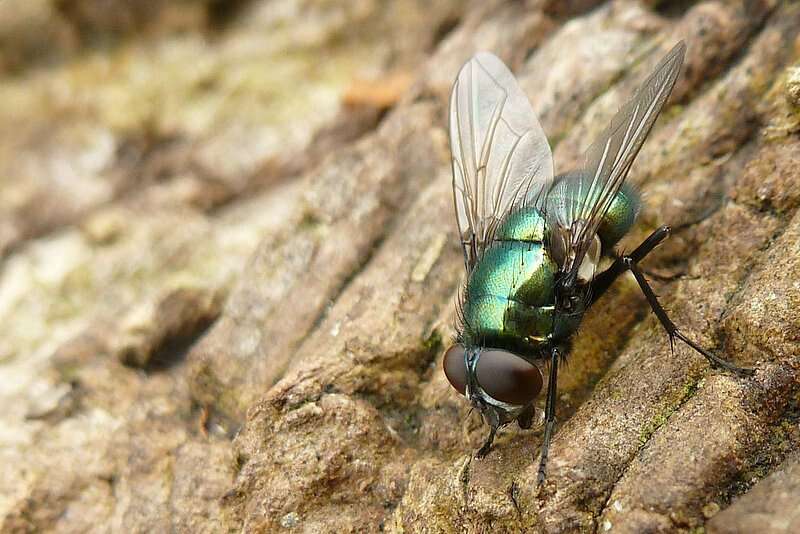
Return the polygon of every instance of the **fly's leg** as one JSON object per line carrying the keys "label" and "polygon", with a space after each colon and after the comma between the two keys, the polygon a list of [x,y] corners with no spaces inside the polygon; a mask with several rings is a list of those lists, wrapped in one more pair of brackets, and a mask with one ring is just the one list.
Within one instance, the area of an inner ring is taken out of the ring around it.
{"label": "fly's leg", "polygon": [[597,298],[607,290],[616,278],[627,270],[631,271],[645,296],[648,303],[661,324],[668,333],[671,348],[675,338],[681,340],[706,358],[713,367],[721,367],[741,375],[753,375],[753,370],[736,366],[720,358],[685,336],[670,319],[649,285],[638,263],[669,235],[671,229],[667,226],[662,226],[655,231],[638,247],[630,254],[618,257],[608,269],[596,277],[592,284],[592,290],[593,298]]}
{"label": "fly's leg", "polygon": [[707,359],[712,367],[720,367],[740,375],[751,375],[755,372],[752,369],[739,367],[715,355],[687,337],[676,327],[658,301],[656,296],[649,285],[637,263],[630,257],[624,256],[623,261],[628,269],[632,272],[651,308],[663,327],[668,332],[671,348],[675,338],[679,339],[688,345]]}
{"label": "fly's leg", "polygon": [[531,404],[523,410],[517,418],[517,422],[518,426],[522,429],[530,429],[532,425],[535,414],[535,407]]}
{"label": "fly's leg", "polygon": [[485,457],[488,453],[495,438],[497,430],[497,426],[490,426],[490,433],[485,442],[475,454],[475,458],[481,459]]}
{"label": "fly's leg", "polygon": [[696,279],[696,277],[690,277],[683,273],[667,274],[669,275],[662,274],[652,271],[642,269],[642,271],[648,279],[653,280],[660,282],[666,283],[674,281],[682,278],[685,279]]}
{"label": "fly's leg", "polygon": [[639,262],[657,246],[667,238],[671,231],[670,226],[662,226],[656,230],[649,236],[633,251],[628,255],[617,257],[613,264],[606,270],[596,276],[592,283],[591,288],[592,298],[597,299],[607,290],[616,279],[628,269],[624,262],[624,258],[630,258],[635,262]]}
{"label": "fly's leg", "polygon": [[545,410],[546,416],[544,436],[541,451],[541,457],[538,470],[537,481],[537,486],[541,486],[545,478],[550,443],[555,422],[555,409],[557,386],[557,376],[558,370],[559,352],[557,347],[553,347],[551,354],[551,361],[547,392],[546,406]]}

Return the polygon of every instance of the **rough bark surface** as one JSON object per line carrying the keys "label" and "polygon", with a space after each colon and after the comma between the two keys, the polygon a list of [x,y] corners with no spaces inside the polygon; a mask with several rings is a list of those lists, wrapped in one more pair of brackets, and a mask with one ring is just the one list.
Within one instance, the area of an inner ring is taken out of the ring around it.
{"label": "rough bark surface", "polygon": [[[800,527],[800,107],[800,4],[775,0],[426,2],[213,1],[39,0],[0,5],[0,448],[0,532],[796,532]],[[568,169],[656,62],[680,38],[689,44],[684,73],[628,178],[642,190],[647,207],[623,247],[630,248],[661,223],[675,226],[674,236],[645,261],[659,294],[680,327],[727,359],[757,369],[752,379],[719,372],[680,344],[673,351],[632,281],[624,278],[590,310],[560,379],[558,422],[545,486],[534,484],[542,429],[504,429],[486,459],[472,459],[486,429],[442,377],[440,356],[453,334],[454,302],[465,273],[454,231],[446,123],[447,93],[460,65],[476,50],[491,49],[513,68],[552,142],[558,170]]]}

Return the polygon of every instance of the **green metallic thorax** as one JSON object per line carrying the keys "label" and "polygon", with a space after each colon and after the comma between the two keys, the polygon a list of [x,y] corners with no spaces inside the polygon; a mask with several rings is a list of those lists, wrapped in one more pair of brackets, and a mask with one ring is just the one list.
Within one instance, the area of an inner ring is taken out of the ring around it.
{"label": "green metallic thorax", "polygon": [[[493,241],[477,262],[468,279],[463,306],[463,341],[468,345],[505,349],[530,359],[537,359],[553,344],[570,337],[578,328],[581,317],[555,314],[555,283],[559,268],[548,251],[545,238],[547,233],[545,217],[536,208],[523,208],[509,213],[496,230]],[[604,253],[608,253],[633,224],[638,210],[638,200],[631,190],[624,188],[618,194],[600,226],[599,233]]]}
{"label": "green metallic thorax", "polygon": [[494,242],[483,254],[469,277],[463,307],[464,335],[468,344],[505,349],[521,355],[535,358],[550,338],[554,329],[553,319],[554,305],[554,284],[558,266],[549,255],[544,243],[545,231],[545,218],[534,208],[512,211],[495,232]]}

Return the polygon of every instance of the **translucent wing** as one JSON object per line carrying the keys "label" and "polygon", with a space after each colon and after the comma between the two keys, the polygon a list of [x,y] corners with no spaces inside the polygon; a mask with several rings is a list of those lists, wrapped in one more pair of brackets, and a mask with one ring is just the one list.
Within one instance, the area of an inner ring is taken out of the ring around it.
{"label": "translucent wing", "polygon": [[496,224],[511,207],[521,202],[527,202],[543,208],[543,196],[551,185],[553,174],[552,156],[548,142],[527,98],[518,85],[514,77],[500,59],[489,53],[479,53],[466,62],[460,71],[451,92],[449,119],[450,139],[452,157],[454,198],[458,228],[464,250],[466,268],[469,272],[491,239]]}
{"label": "translucent wing", "polygon": [[682,40],[665,56],[629,102],[624,105],[604,131],[587,150],[583,169],[557,182],[547,194],[546,207],[549,227],[559,231],[564,249],[563,271],[576,274],[584,256],[594,240],[595,234],[604,216],[624,181],[632,163],[670,94],[681,68],[686,47]]}

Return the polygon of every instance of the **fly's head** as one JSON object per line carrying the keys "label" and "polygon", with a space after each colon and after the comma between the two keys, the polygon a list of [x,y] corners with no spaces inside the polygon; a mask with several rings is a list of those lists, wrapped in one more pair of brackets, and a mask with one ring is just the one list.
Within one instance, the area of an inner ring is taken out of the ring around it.
{"label": "fly's head", "polygon": [[474,347],[466,347],[460,343],[455,343],[445,352],[443,364],[446,377],[453,388],[468,398],[471,404],[481,415],[484,421],[493,428],[498,428],[516,420],[521,428],[529,428],[532,422],[533,408],[532,404],[541,391],[543,383],[542,374],[538,367],[519,356],[501,349]]}

